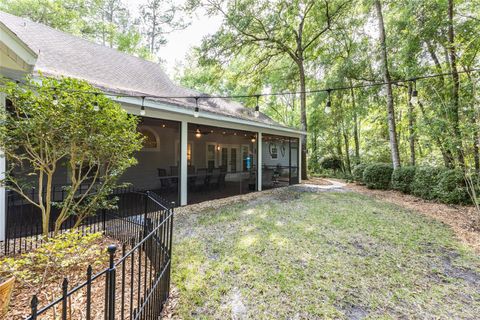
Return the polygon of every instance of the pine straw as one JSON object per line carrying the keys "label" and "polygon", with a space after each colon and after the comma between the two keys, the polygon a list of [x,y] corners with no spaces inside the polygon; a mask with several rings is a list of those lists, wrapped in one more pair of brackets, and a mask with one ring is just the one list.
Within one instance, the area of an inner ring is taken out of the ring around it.
{"label": "pine straw", "polygon": [[[30,305],[33,295],[37,294],[39,301],[38,309],[40,309],[61,296],[61,289],[63,277],[67,278],[69,282],[68,288],[69,290],[86,281],[86,270],[82,264],[82,267],[64,268],[60,266],[52,266],[46,275],[43,285],[36,285],[17,279],[15,283],[8,312],[5,316],[5,319],[24,319],[30,315]],[[72,310],[85,310],[86,291],[83,289],[73,295],[68,301],[68,307]],[[98,256],[93,256],[88,259],[92,262],[93,274],[99,272],[108,266],[107,252],[99,252]],[[102,237],[94,242],[91,246],[95,245],[106,249],[108,245],[115,244],[119,247],[119,242],[107,237]],[[104,281],[98,279],[92,286],[92,298],[100,294],[103,298],[104,285]],[[38,318],[40,319],[55,319],[61,317],[61,303],[57,307]],[[77,311],[72,311],[71,315],[71,319],[77,318],[81,319],[80,315],[76,315]],[[116,256],[120,257],[119,249]],[[99,263],[93,263],[94,261]]]}
{"label": "pine straw", "polygon": [[460,241],[470,247],[478,253],[480,253],[480,232],[474,229],[476,215],[475,208],[472,206],[448,205],[426,200],[410,195],[404,194],[400,192],[391,190],[373,190],[361,185],[349,183],[345,189],[371,196],[380,200],[398,205],[411,210],[418,212],[435,219],[451,227]]}

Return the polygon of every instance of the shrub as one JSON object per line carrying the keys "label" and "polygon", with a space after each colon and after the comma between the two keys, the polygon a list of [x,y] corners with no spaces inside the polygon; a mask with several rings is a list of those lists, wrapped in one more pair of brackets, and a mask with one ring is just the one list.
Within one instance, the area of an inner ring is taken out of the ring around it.
{"label": "shrub", "polygon": [[379,163],[375,164],[368,165],[365,169],[363,173],[363,181],[369,189],[389,189],[393,170],[393,167],[389,164]]}
{"label": "shrub", "polygon": [[343,164],[340,158],[334,155],[330,155],[323,157],[320,161],[320,166],[325,169],[330,169],[335,171],[340,170],[343,168]]}
{"label": "shrub", "polygon": [[365,168],[369,165],[365,164],[359,164],[355,166],[352,171],[353,180],[357,182],[363,183],[363,175]]}
{"label": "shrub", "polygon": [[435,186],[434,191],[435,197],[440,201],[444,203],[451,204],[466,204],[471,203],[471,199],[469,195],[463,171],[459,169],[453,169],[451,170],[447,170],[439,174],[438,179],[438,184]]}
{"label": "shrub", "polygon": [[414,179],[411,185],[411,193],[416,196],[420,197],[424,199],[429,200],[435,199],[435,192],[434,190],[439,180],[439,175],[446,170],[446,168],[425,166],[423,167],[417,167]]}
{"label": "shrub", "polygon": [[5,277],[14,276],[22,282],[32,285],[37,285],[43,282],[48,278],[63,277],[67,275],[71,269],[86,269],[89,264],[94,266],[99,265],[105,265],[108,256],[104,252],[104,248],[100,244],[102,237],[101,233],[84,234],[78,230],[72,230],[59,235],[55,237],[50,238],[34,251],[13,257],[6,257],[0,260],[0,276]]}
{"label": "shrub", "polygon": [[395,190],[401,191],[405,193],[411,193],[411,185],[414,179],[415,175],[416,167],[412,166],[406,166],[394,169],[392,176],[391,186]]}

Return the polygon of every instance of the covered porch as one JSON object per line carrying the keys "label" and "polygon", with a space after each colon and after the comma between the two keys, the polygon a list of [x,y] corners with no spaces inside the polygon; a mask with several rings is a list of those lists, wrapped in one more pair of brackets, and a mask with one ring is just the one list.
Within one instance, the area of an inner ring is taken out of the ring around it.
{"label": "covered porch", "polygon": [[[162,196],[167,202],[174,202],[178,206],[211,200],[299,183],[299,138],[262,132],[256,128],[244,126],[229,126],[225,123],[221,126],[212,123],[206,124],[204,119],[192,118],[196,122],[179,121],[143,116],[138,129],[145,137],[144,148],[135,155],[139,163],[128,169],[120,180],[129,184],[136,190],[151,190]],[[151,110],[148,115],[155,115],[155,110]]]}

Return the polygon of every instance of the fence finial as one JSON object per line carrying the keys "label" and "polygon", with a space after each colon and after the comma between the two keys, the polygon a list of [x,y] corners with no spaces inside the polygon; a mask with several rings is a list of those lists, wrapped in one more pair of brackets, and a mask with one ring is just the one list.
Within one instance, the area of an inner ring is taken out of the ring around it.
{"label": "fence finial", "polygon": [[109,253],[110,257],[110,269],[114,267],[114,255],[117,249],[117,246],[113,244],[112,244],[108,246],[107,251]]}

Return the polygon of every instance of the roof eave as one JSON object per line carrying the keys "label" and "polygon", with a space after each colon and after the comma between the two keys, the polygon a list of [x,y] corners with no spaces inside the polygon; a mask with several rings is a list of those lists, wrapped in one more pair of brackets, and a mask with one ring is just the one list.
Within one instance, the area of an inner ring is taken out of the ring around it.
{"label": "roof eave", "polygon": [[[269,129],[282,132],[299,135],[304,135],[308,134],[304,131],[293,128],[274,125],[246,119],[230,116],[222,115],[204,110],[201,113],[201,118],[218,121],[237,124],[252,127]],[[184,107],[177,106],[166,103],[150,100],[145,100],[144,105],[146,108],[150,108],[178,114],[184,116],[188,116],[192,117],[192,121],[194,121],[193,112],[191,109]],[[132,105],[141,106],[142,104],[142,99],[135,97],[117,97],[113,96],[111,97],[114,101]]]}

